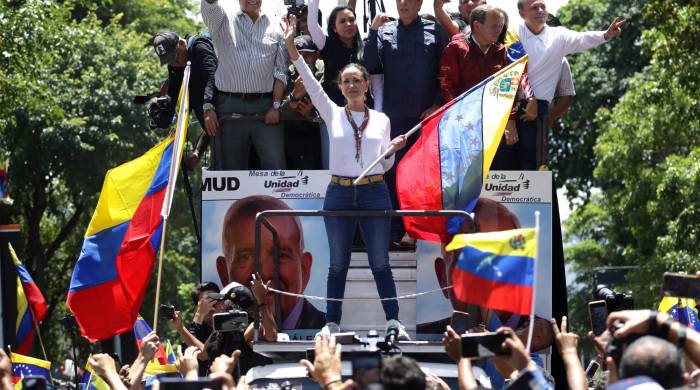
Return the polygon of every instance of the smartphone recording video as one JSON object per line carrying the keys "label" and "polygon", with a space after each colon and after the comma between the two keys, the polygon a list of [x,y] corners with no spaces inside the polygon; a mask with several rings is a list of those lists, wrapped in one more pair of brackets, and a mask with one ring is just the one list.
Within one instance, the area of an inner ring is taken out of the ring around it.
{"label": "smartphone recording video", "polygon": [[460,311],[453,311],[450,323],[450,325],[456,333],[460,335],[465,333],[473,327],[470,316],[468,313]]}
{"label": "smartphone recording video", "polygon": [[597,301],[593,301],[588,303],[589,316],[592,330],[594,335],[599,337],[606,329],[606,322],[608,314],[607,306],[606,301],[602,300]]}
{"label": "smartphone recording video", "polygon": [[663,292],[665,296],[669,296],[685,298],[700,298],[700,278],[694,275],[675,273],[667,273],[669,272],[663,274]]}
{"label": "smartphone recording video", "polygon": [[488,357],[507,355],[510,353],[507,349],[501,348],[503,343],[509,335],[506,333],[473,333],[469,334],[461,335],[462,347],[462,356],[472,359],[476,359]]}
{"label": "smartphone recording video", "polygon": [[381,367],[381,356],[379,352],[353,352],[351,355],[353,381],[357,384],[358,388],[362,389],[373,383],[379,383],[379,375]]}

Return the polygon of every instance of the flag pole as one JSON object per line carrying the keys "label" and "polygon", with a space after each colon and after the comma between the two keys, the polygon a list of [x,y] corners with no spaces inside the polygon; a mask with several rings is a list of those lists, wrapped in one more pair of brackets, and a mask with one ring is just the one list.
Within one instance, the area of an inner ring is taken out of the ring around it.
{"label": "flag pole", "polygon": [[[371,169],[373,168],[383,160],[387,158],[396,152],[397,148],[392,144],[387,150],[378,157],[353,181],[353,185],[357,185],[361,179],[368,175]],[[416,132],[422,127],[422,121],[406,132],[404,135],[408,138]]]}
{"label": "flag pole", "polygon": [[161,212],[163,219],[163,227],[161,237],[159,253],[159,257],[154,306],[153,331],[157,333],[160,291],[167,223],[174,195],[182,153],[187,132],[189,113],[189,95],[188,91],[191,68],[191,63],[188,61],[184,71],[182,84],[179,96],[179,107],[176,128],[172,143],[173,147],[169,173],[169,179],[167,184]]}
{"label": "flag pole", "polygon": [[[537,263],[538,253],[535,254],[533,266],[534,267],[533,274],[533,284],[531,302],[531,310],[529,318],[529,325],[527,341],[526,346],[526,350],[529,354],[532,343],[533,331],[534,330],[535,314],[536,293],[537,285]],[[535,212],[535,219],[536,239],[539,244],[540,230],[540,214],[539,210]],[[539,252],[539,245],[537,245],[537,252]]]}
{"label": "flag pole", "polygon": [[164,252],[164,248],[166,233],[167,221],[168,221],[167,217],[164,217],[163,222],[163,226],[160,245],[159,252],[159,257],[157,277],[156,288],[155,302],[154,306],[153,331],[157,332],[158,317],[159,307],[159,301],[161,281]]}

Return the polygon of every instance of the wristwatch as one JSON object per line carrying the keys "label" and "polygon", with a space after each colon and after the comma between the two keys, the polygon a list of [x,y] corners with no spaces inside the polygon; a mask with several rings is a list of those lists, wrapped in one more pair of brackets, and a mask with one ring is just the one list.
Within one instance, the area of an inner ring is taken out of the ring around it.
{"label": "wristwatch", "polygon": [[274,101],[272,106],[275,110],[279,110],[280,106],[281,106],[281,102],[279,101]]}
{"label": "wristwatch", "polygon": [[213,104],[209,103],[204,103],[202,107],[203,107],[203,110],[214,110],[214,108]]}

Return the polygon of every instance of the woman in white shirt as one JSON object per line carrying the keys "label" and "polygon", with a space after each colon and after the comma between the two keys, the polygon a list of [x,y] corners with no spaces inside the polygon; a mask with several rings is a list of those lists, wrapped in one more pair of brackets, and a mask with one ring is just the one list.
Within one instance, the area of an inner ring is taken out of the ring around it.
{"label": "woman in white shirt", "polygon": [[[339,74],[338,86],[347,103],[344,107],[336,105],[327,95],[297,51],[294,42],[296,18],[291,16],[285,34],[285,39],[290,56],[305,85],[314,106],[326,124],[330,142],[330,157],[329,166],[332,177],[327,189],[323,210],[391,210],[391,204],[387,188],[382,175],[393,166],[394,159],[393,155],[374,167],[360,185],[352,185],[353,181],[365,168],[393,144],[398,150],[406,145],[405,135],[390,141],[390,123],[387,116],[368,108],[365,104],[365,94],[369,87],[369,75],[365,68],[355,63],[348,64]],[[380,298],[396,297],[396,288],[388,258],[390,225],[390,219],[383,217],[362,218],[350,217],[324,217],[330,252],[330,263],[327,284],[327,297],[343,299],[355,228],[359,224],[361,235],[366,245],[370,265]],[[342,301],[328,300],[326,314],[327,324],[320,333],[338,332],[342,313]],[[398,328],[401,340],[409,337],[398,320],[399,306],[397,300],[387,300],[382,302],[387,322],[387,328]]]}

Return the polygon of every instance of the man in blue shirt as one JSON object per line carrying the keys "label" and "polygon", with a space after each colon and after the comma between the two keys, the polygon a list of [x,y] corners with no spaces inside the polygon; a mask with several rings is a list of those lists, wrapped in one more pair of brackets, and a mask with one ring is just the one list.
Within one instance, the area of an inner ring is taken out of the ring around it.
{"label": "man in blue shirt", "polygon": [[[364,63],[370,73],[384,73],[383,112],[389,117],[391,124],[391,139],[403,134],[437,109],[441,104],[438,75],[440,58],[442,51],[448,42],[447,34],[438,23],[419,17],[422,0],[396,0],[399,19],[395,22],[388,23],[390,18],[385,14],[379,13],[372,23],[367,42],[364,48]],[[386,177],[394,209],[398,209],[395,182],[395,169],[387,172]],[[392,242],[399,242],[405,233],[401,219],[395,218],[392,222]],[[407,147],[396,153],[396,165],[418,137],[409,138]]]}

